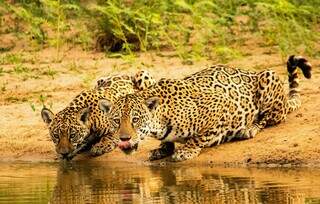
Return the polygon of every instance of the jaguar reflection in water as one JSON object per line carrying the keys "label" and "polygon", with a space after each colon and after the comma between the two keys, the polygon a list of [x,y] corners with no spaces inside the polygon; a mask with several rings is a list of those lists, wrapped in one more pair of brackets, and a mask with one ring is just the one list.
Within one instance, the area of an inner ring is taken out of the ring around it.
{"label": "jaguar reflection in water", "polygon": [[179,166],[173,165],[161,167],[157,166],[144,166],[125,163],[87,162],[60,164],[0,164],[0,203],[18,203],[22,201],[26,203],[130,203],[320,203],[320,169],[273,169],[219,168],[207,166]]}

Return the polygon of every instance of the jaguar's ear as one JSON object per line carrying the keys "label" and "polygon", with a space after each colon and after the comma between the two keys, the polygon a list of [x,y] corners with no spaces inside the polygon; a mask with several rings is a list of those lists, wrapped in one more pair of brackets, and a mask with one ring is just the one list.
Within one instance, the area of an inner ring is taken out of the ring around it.
{"label": "jaguar's ear", "polygon": [[80,121],[84,123],[85,124],[88,122],[90,114],[90,112],[89,108],[84,108],[80,113]]}
{"label": "jaguar's ear", "polygon": [[147,107],[151,110],[155,110],[159,104],[160,102],[160,98],[156,96],[149,98],[145,101]]}
{"label": "jaguar's ear", "polygon": [[98,103],[100,110],[101,110],[105,113],[109,113],[111,111],[112,107],[112,102],[106,99],[100,99]]}
{"label": "jaguar's ear", "polygon": [[42,111],[41,109],[41,116],[44,122],[49,125],[52,121],[54,117],[54,116],[53,112],[49,109],[46,108],[46,107],[43,107]]}

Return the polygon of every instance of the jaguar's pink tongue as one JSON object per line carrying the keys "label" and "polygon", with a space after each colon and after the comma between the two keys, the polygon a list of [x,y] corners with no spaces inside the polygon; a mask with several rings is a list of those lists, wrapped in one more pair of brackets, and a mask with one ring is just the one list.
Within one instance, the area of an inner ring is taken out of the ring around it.
{"label": "jaguar's pink tongue", "polygon": [[122,141],[118,143],[118,147],[121,149],[126,149],[131,148],[131,145],[129,141]]}

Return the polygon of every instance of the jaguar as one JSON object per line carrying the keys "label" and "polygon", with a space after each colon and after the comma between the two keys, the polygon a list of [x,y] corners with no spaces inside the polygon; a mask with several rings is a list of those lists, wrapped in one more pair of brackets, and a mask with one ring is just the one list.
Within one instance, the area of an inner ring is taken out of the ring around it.
{"label": "jaguar", "polygon": [[[131,94],[119,97],[115,102],[108,102],[108,110],[104,116],[114,131],[113,135],[121,140],[117,146],[127,154],[136,151],[139,143],[148,135],[161,141],[160,147],[151,151],[149,157],[151,161],[169,157],[174,161],[181,161],[190,159],[198,156],[203,148],[214,146],[236,139],[247,139],[255,137],[263,128],[277,124],[285,120],[288,114],[301,106],[297,68],[301,69],[305,78],[311,78],[311,65],[304,57],[291,55],[287,61],[287,68],[289,84],[289,94],[285,89],[283,83],[275,72],[267,69],[259,72],[249,71],[224,65],[216,65],[209,67],[182,79],[162,79],[150,88]],[[175,143],[183,143],[177,147]]]}
{"label": "jaguar", "polygon": [[88,151],[93,156],[98,156],[110,152],[117,147],[117,139],[113,137],[111,133],[112,131],[112,126],[108,126],[107,122],[103,116],[104,111],[108,113],[109,103],[114,101],[120,97],[128,94],[132,94],[136,91],[146,89],[155,83],[155,81],[148,71],[138,71],[134,76],[124,75],[119,75],[104,77],[97,80],[96,85],[93,89],[83,91],[75,97],[67,107],[55,114],[48,108],[44,107],[41,112],[42,119],[47,125],[52,141],[54,142],[56,151],[60,158],[69,160],[73,158],[75,155],[84,151]]}

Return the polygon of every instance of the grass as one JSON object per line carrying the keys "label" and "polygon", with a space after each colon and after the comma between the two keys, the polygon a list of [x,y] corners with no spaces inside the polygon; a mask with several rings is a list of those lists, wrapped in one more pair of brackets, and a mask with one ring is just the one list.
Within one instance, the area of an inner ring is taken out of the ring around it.
{"label": "grass", "polygon": [[20,74],[30,73],[31,70],[29,70],[31,69],[21,64],[18,64],[14,66],[13,71],[15,73],[19,75]]}
{"label": "grass", "polygon": [[55,76],[56,75],[59,73],[57,71],[52,69],[53,68],[48,67],[47,70],[43,71],[42,74],[43,75],[50,76],[53,80]]}
{"label": "grass", "polygon": [[[29,100],[29,105],[32,110],[32,111],[37,113],[38,111],[36,107],[38,107],[40,103],[40,108],[44,107],[48,107],[48,108],[52,109],[53,105],[53,103],[52,102],[48,103],[47,101],[51,96],[52,95],[48,95],[40,94],[36,100]],[[44,105],[47,104],[48,104],[48,106]]]}
{"label": "grass", "polygon": [[6,53],[8,54],[4,54],[0,56],[0,64],[4,65],[7,64],[18,64],[24,62],[24,60],[22,54],[18,53]]}
{"label": "grass", "polygon": [[7,73],[12,73],[18,76],[24,81],[31,79],[39,79],[40,77],[39,71],[37,69],[30,67],[29,67],[24,64],[15,64],[12,70],[7,71]]}
{"label": "grass", "polygon": [[[0,76],[2,76],[6,73],[9,74],[13,74],[17,76],[22,77],[22,80],[25,81],[29,79],[37,79],[42,77],[40,76],[48,76],[54,79],[54,78],[59,72],[56,70],[55,70],[48,66],[39,68],[36,66],[29,66],[25,63],[20,63],[20,60],[16,61],[14,61],[13,65],[14,65],[11,69],[5,70],[4,68],[0,67]],[[31,61],[30,62],[31,64],[35,64]]]}
{"label": "grass", "polygon": [[[201,0],[180,0],[146,1],[142,0],[128,1],[115,0],[90,2],[75,0],[38,0],[34,1],[28,0],[18,0],[13,3],[1,2],[0,7],[5,11],[3,15],[13,16],[15,28],[11,30],[38,44],[41,48],[50,47],[56,47],[56,61],[59,63],[61,47],[65,45],[74,46],[80,45],[83,49],[88,50],[98,49],[107,52],[107,57],[120,57],[129,62],[134,61],[136,51],[157,50],[155,51],[170,50],[175,51],[185,64],[192,64],[195,60],[210,59],[225,62],[245,54],[241,52],[241,46],[252,37],[260,40],[260,45],[272,47],[283,56],[298,52],[314,56],[320,55],[315,46],[320,38],[319,30],[320,14],[320,3],[316,0],[303,1],[299,0],[228,0],[224,1],[220,0],[215,1]],[[0,63],[11,63],[19,59],[6,59]]]}
{"label": "grass", "polygon": [[224,46],[216,46],[218,47],[214,47],[213,50],[215,54],[215,56],[218,56],[222,63],[225,63],[229,61],[230,60],[240,58],[242,56],[240,52],[234,49]]}

